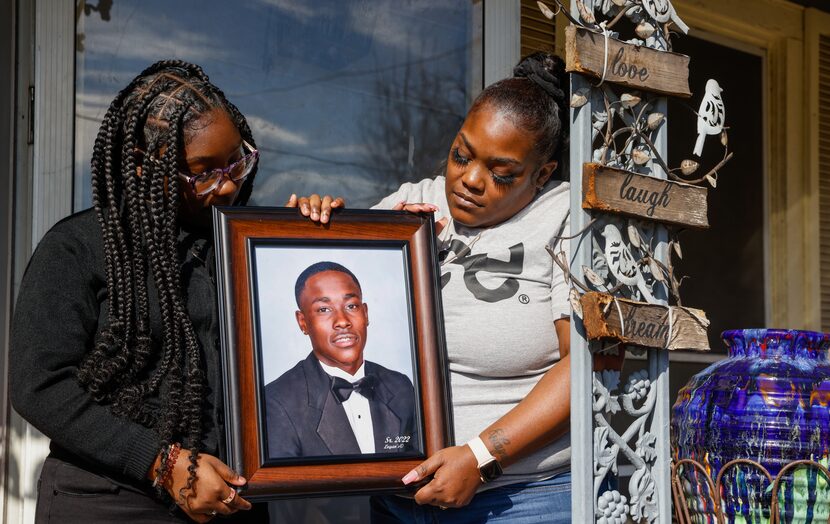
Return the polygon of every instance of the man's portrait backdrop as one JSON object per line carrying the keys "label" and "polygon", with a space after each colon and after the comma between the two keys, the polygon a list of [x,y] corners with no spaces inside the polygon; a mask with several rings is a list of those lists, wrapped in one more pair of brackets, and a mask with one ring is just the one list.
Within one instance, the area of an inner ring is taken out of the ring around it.
{"label": "man's portrait backdrop", "polygon": [[253,255],[256,266],[254,301],[258,317],[259,339],[262,356],[262,385],[268,384],[307,357],[311,349],[309,337],[303,334],[298,326],[294,313],[298,310],[294,293],[296,279],[304,269],[315,262],[329,261],[341,264],[354,273],[362,289],[364,303],[368,305],[369,323],[364,358],[405,375],[414,383],[413,368],[413,351],[411,346],[409,301],[405,266],[406,262],[402,249],[395,247],[362,248],[306,247],[282,244],[258,244]]}

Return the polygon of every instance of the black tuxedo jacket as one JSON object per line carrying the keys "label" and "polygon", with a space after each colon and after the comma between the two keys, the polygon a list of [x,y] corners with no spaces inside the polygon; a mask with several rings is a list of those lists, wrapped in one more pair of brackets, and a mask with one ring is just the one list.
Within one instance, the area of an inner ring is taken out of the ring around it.
{"label": "black tuxedo jacket", "polygon": [[[271,458],[362,454],[343,407],[331,391],[331,377],[325,373],[312,351],[308,357],[265,387],[265,403],[267,430],[267,456]],[[376,453],[413,451],[419,447],[419,437],[415,414],[415,397],[413,385],[407,376],[366,360],[364,374],[376,376],[375,397],[369,401],[373,427]]]}

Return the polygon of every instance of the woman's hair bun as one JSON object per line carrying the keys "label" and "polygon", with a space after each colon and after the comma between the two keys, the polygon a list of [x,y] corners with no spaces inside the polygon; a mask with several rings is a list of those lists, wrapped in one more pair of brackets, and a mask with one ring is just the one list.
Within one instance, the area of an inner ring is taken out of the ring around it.
{"label": "woman's hair bun", "polygon": [[539,86],[555,100],[558,105],[564,104],[565,98],[565,91],[562,84],[566,81],[565,65],[563,61],[560,57],[543,52],[536,52],[524,58],[514,69],[513,72],[514,77],[527,78]]}

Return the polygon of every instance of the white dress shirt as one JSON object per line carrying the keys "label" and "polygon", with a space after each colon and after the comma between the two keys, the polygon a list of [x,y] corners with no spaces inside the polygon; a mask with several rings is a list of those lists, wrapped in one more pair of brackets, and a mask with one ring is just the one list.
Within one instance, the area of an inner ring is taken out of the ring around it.
{"label": "white dress shirt", "polygon": [[[347,400],[341,403],[344,409],[362,454],[376,453],[372,420],[370,410],[369,400],[354,390]],[[321,368],[330,376],[341,378],[353,384],[365,376],[365,361],[353,376],[339,368],[330,366],[320,361]]]}

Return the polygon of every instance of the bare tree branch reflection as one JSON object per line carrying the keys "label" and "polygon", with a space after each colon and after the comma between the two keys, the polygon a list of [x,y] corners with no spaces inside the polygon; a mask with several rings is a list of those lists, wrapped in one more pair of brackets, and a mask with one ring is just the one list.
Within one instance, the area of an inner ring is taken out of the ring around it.
{"label": "bare tree branch reflection", "polygon": [[403,182],[413,182],[436,174],[446,158],[451,142],[463,121],[466,101],[466,87],[456,71],[445,68],[428,67],[422,62],[407,62],[406,66],[394,76],[378,76],[374,93],[378,100],[360,124],[363,141],[366,147],[364,162],[385,172],[378,181],[377,200],[397,189]]}
{"label": "bare tree branch reflection", "polygon": [[85,33],[77,29],[80,29],[80,18],[82,13],[86,16],[90,16],[93,11],[99,13],[103,21],[111,21],[111,11],[113,4],[113,0],[99,0],[96,5],[89,4],[84,0],[78,0],[76,6],[76,52],[84,52]]}

